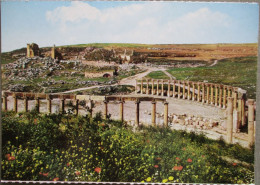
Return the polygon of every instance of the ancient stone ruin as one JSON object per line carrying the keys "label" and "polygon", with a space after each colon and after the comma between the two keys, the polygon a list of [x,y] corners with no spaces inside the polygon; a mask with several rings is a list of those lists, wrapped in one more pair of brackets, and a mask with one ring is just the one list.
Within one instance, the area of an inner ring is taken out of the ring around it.
{"label": "ancient stone ruin", "polygon": [[40,56],[40,50],[38,45],[34,43],[30,44],[27,44],[27,57],[29,58],[37,56]]}

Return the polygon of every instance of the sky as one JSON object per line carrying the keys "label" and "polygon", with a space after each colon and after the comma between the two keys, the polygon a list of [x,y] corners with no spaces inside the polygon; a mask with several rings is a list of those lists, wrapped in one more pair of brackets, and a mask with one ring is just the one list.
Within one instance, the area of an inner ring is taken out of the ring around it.
{"label": "sky", "polygon": [[257,3],[235,3],[179,2],[149,2],[145,1],[139,2],[134,1],[128,2],[119,1],[115,2],[103,1],[31,1],[15,2],[5,1],[1,3],[1,42],[2,52],[4,52],[25,47],[27,43],[37,43],[40,47],[65,45],[95,43],[131,43],[154,44],[170,44],[209,43],[258,43],[259,8]]}

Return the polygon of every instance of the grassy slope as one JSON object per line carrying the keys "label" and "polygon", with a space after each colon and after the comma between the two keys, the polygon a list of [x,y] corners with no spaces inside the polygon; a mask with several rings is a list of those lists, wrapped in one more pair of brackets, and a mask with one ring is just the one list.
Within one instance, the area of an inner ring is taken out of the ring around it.
{"label": "grassy slope", "polygon": [[206,80],[213,83],[218,83],[235,86],[240,87],[247,90],[248,94],[250,98],[255,98],[256,88],[257,61],[257,57],[243,57],[241,58],[236,58],[220,60],[217,65],[210,67],[186,68],[176,68],[168,70],[173,76],[180,80],[202,81]]}

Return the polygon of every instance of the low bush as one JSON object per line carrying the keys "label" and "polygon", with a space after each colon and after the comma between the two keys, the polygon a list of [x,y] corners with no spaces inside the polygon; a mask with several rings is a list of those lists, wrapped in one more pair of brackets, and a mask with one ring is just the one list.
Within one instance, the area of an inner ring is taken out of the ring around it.
{"label": "low bush", "polygon": [[[253,166],[253,150],[242,148],[241,146],[224,144],[219,141],[210,140],[201,135],[161,128],[145,127],[134,129],[122,122],[111,120],[103,120],[100,113],[92,118],[88,116],[60,115],[47,115],[32,113],[23,113],[16,115],[12,112],[2,113],[3,142],[2,159],[2,178],[8,180],[50,180],[73,181],[148,182],[201,183],[253,183],[254,173],[253,169],[242,164],[242,162],[246,162]],[[230,158],[230,161],[226,161],[220,156],[226,156]],[[235,155],[235,150],[239,151],[239,155]],[[240,159],[241,163],[233,162]]]}

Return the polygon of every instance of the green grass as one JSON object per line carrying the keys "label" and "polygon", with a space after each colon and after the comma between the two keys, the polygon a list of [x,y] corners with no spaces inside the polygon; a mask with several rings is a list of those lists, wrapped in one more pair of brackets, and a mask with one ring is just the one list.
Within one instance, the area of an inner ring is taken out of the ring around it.
{"label": "green grass", "polygon": [[[135,131],[129,126],[122,122],[113,120],[103,120],[100,113],[91,118],[88,116],[76,116],[69,114],[61,115],[54,115],[38,114],[34,111],[30,113],[20,113],[18,117],[12,112],[2,113],[2,123],[3,145],[2,154],[1,177],[6,180],[52,180],[56,177],[63,181],[97,181],[120,182],[164,182],[166,181],[174,183],[208,183],[249,184],[254,183],[254,171],[253,167],[254,161],[254,150],[244,148],[238,145],[225,144],[222,140],[215,141],[207,138],[203,135],[161,128],[145,127],[141,127]],[[224,160],[221,156],[229,157],[229,161]],[[246,162],[249,166],[241,163]],[[233,162],[238,159],[240,162]],[[98,168],[99,172],[94,170]]]}
{"label": "green grass", "polygon": [[206,80],[211,83],[217,83],[240,87],[246,90],[249,98],[256,98],[256,89],[257,67],[257,57],[241,57],[243,58],[238,58],[224,59],[219,61],[217,65],[210,67],[185,68],[174,68],[167,71],[172,74],[176,79],[181,80],[202,81]]}
{"label": "green grass", "polygon": [[169,79],[169,78],[164,72],[160,71],[154,71],[150,73],[146,76],[146,78],[157,79]]}

